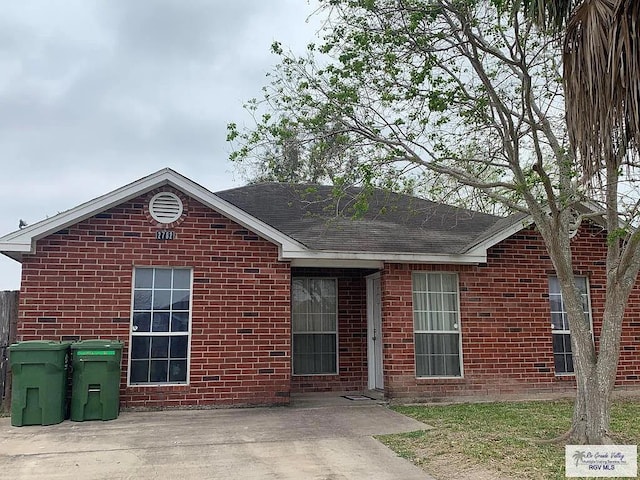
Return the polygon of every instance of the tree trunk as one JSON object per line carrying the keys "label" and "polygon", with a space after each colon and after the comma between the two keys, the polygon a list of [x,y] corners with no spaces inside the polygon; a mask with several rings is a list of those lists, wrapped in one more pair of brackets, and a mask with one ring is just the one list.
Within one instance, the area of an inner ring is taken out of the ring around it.
{"label": "tree trunk", "polygon": [[607,444],[612,443],[609,433],[611,397],[612,389],[609,385],[610,382],[600,382],[595,366],[585,377],[584,382],[579,382],[576,394],[573,416],[572,426],[569,433],[568,444]]}
{"label": "tree trunk", "polygon": [[[584,329],[584,314],[578,310],[577,305],[570,305],[569,320],[572,331],[572,342],[577,388],[572,426],[568,440],[574,444],[608,444],[613,443],[610,433],[610,411],[619,358],[622,324],[626,305],[632,283],[616,281],[615,270],[611,270],[609,276],[598,351],[596,352],[593,340],[593,333]],[[572,304],[576,299],[569,299],[568,304]]]}

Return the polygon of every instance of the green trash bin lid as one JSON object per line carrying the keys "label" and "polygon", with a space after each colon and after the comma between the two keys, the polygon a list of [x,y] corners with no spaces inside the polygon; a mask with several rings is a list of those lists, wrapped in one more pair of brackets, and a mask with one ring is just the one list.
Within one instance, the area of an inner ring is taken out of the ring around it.
{"label": "green trash bin lid", "polygon": [[72,354],[75,356],[115,356],[117,351],[121,351],[123,347],[123,342],[115,340],[85,340],[76,342],[71,345]]}
{"label": "green trash bin lid", "polygon": [[38,340],[32,340],[15,343],[8,347],[9,352],[16,351],[56,351],[68,349],[72,342],[68,341],[58,342],[60,341]]}

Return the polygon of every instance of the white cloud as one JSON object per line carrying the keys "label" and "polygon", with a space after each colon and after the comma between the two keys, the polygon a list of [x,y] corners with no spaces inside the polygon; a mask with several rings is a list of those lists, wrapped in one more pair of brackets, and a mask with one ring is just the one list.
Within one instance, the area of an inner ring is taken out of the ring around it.
{"label": "white cloud", "polygon": [[[248,99],[259,95],[268,71],[277,59],[270,54],[270,44],[276,39],[300,52],[313,37],[316,28],[305,20],[316,7],[302,0],[279,0],[274,2],[190,0],[67,0],[58,3],[45,0],[26,0],[5,3],[0,21],[0,183],[0,236],[17,229],[20,217],[32,223],[72,207],[164,167],[171,167],[214,191],[237,185],[227,158],[226,124],[233,121],[241,123],[245,116],[242,105]],[[0,256],[0,290],[19,288],[17,263]]]}

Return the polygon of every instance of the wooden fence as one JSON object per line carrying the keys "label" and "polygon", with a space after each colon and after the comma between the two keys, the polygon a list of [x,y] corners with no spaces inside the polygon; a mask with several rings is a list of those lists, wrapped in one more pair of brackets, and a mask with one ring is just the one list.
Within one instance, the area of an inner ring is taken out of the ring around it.
{"label": "wooden fence", "polygon": [[11,383],[11,379],[9,373],[9,367],[7,347],[11,344],[15,342],[18,313],[18,291],[0,291],[0,411],[3,407],[8,410],[8,405],[10,401]]}

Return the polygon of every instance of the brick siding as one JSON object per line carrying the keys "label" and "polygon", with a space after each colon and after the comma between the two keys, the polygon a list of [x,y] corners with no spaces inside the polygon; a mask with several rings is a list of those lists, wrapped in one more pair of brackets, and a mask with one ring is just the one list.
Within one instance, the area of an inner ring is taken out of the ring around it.
{"label": "brick siding", "polygon": [[[38,241],[36,254],[24,255],[18,333],[19,340],[42,339],[116,339],[124,341],[121,405],[141,407],[222,404],[288,404],[290,392],[290,269],[288,263],[279,262],[277,247],[219,214],[174,190],[166,189],[179,195],[185,204],[186,215],[171,226],[177,237],[173,240],[156,240],[155,233],[159,228],[148,214],[147,205],[152,192],[104,212]],[[193,267],[191,366],[189,385],[159,386],[126,386],[133,270],[135,266]]]}
{"label": "brick siding", "polygon": [[[170,240],[155,240],[158,227],[150,217],[147,204],[156,190],[37,241],[36,254],[24,255],[17,340],[44,339],[117,339],[125,342],[121,391],[122,406],[144,407],[275,404],[288,403],[291,392],[345,391],[365,390],[367,383],[367,310],[365,277],[373,270],[351,269],[290,268],[289,263],[278,261],[278,247],[177,191],[168,188],[182,198],[187,214],[170,226],[177,238]],[[574,378],[554,375],[547,278],[555,273],[540,237],[533,229],[526,229],[489,249],[487,263],[479,266],[386,264],[381,275],[385,384],[387,396],[438,399],[568,391],[574,389]],[[190,380],[188,385],[158,386],[126,386],[133,268],[138,267],[191,267],[194,272],[192,313]],[[412,271],[455,271],[459,277],[464,378],[442,379],[415,379],[412,286]],[[338,279],[339,375],[291,376],[290,276],[330,276]],[[577,274],[589,277],[595,336],[599,335],[604,301],[605,236],[598,228],[586,226],[572,242]],[[636,288],[631,296],[625,320],[617,385],[623,387],[640,386],[640,289]]]}
{"label": "brick siding", "polygon": [[[541,238],[533,229],[527,229],[509,238],[489,250],[486,264],[475,266],[386,264],[383,274],[383,322],[385,373],[385,384],[389,397],[425,397],[434,400],[467,397],[518,395],[534,393],[566,392],[574,389],[575,383],[573,376],[555,376],[554,369],[550,312],[548,294],[548,278],[555,274]],[[457,272],[459,279],[463,364],[464,378],[439,379],[416,378],[414,360],[412,286],[412,271],[436,271]],[[572,243],[576,274],[587,276],[589,280],[595,338],[600,332],[604,301],[606,238],[598,227],[583,227]],[[640,358],[638,346],[640,341],[640,289],[636,287],[631,296],[625,319],[619,368],[616,385],[620,387],[640,385]]]}

